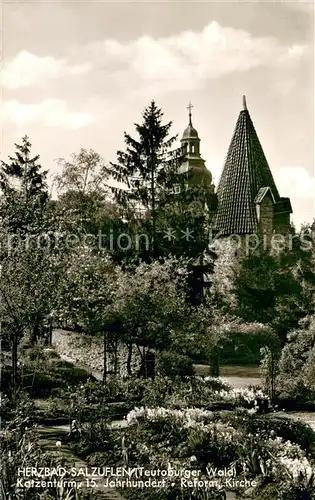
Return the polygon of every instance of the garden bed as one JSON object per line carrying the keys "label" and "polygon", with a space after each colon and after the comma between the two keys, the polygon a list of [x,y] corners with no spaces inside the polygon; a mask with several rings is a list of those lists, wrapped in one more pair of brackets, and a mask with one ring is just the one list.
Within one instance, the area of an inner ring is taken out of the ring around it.
{"label": "garden bed", "polygon": [[[244,410],[211,412],[194,408],[178,410],[162,408],[139,408],[127,414],[127,429],[105,430],[101,423],[89,427],[79,447],[84,456],[91,465],[101,467],[110,464],[114,466],[124,466],[124,456],[130,467],[141,467],[145,470],[163,470],[184,471],[190,475],[195,470],[202,481],[209,480],[209,467],[212,471],[233,470],[236,478],[249,481],[256,486],[244,488],[229,485],[225,478],[215,473],[216,487],[205,497],[203,488],[190,488],[182,489],[180,480],[176,477],[167,477],[162,490],[148,490],[144,496],[131,488],[122,490],[125,498],[155,500],[191,499],[194,490],[196,499],[216,499],[218,485],[225,491],[231,490],[239,494],[239,498],[287,500],[301,498],[310,500],[314,486],[312,476],[315,464],[310,454],[310,449],[315,441],[315,433],[307,426],[300,422],[293,422],[288,419],[278,418],[276,414],[260,416],[250,410]],[[93,441],[88,442],[88,435],[92,436]]]}

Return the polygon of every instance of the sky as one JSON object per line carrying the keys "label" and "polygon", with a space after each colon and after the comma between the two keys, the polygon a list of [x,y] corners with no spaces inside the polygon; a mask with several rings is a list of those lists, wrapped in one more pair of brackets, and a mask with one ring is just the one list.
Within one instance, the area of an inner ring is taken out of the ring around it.
{"label": "sky", "polygon": [[1,156],[4,161],[14,152],[14,143],[20,143],[23,136],[28,135],[33,145],[34,154],[40,154],[42,167],[50,170],[50,179],[58,170],[56,158],[68,158],[82,148],[94,148],[107,162],[116,160],[116,151],[124,147],[124,131],[135,136],[134,123],[140,123],[143,110],[153,98],[163,111],[165,122],[172,121],[172,133],[181,135],[188,123],[187,104],[193,102],[193,123],[201,139],[201,152],[217,186],[242,102],[242,94],[246,94],[248,108],[281,195],[291,197],[295,226],[313,219],[315,211],[314,134],[314,1],[224,1],[210,2],[182,1],[109,2],[95,1],[1,1],[2,44],[1,93]]}

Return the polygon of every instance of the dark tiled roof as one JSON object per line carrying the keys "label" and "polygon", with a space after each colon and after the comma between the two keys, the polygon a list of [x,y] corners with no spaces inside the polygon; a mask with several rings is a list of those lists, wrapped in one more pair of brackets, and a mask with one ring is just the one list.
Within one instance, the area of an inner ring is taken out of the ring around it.
{"label": "dark tiled roof", "polygon": [[251,233],[257,231],[258,227],[255,205],[255,199],[260,189],[269,187],[277,203],[280,199],[280,197],[264,153],[248,111],[246,107],[240,112],[230,145],[217,191],[218,197],[218,208],[215,225],[215,229],[221,232],[222,235]]}
{"label": "dark tiled roof", "polygon": [[200,138],[198,137],[198,133],[197,131],[192,125],[188,125],[188,127],[184,130],[183,134],[182,139],[183,140],[191,138]]}
{"label": "dark tiled roof", "polygon": [[287,198],[281,197],[279,201],[275,204],[275,208],[274,211],[276,214],[285,213],[292,213],[292,208],[291,203],[289,198]]}
{"label": "dark tiled roof", "polygon": [[272,198],[275,203],[275,200],[272,192],[270,188],[271,187],[263,187],[261,188],[260,188],[254,200],[255,205],[256,204],[260,204],[268,192],[270,192]]}

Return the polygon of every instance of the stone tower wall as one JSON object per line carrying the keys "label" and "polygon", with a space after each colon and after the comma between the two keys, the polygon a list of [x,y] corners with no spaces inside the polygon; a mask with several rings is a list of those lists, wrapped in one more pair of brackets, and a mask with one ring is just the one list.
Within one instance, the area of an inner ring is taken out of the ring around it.
{"label": "stone tower wall", "polygon": [[259,226],[259,232],[268,236],[266,237],[271,237],[274,227],[274,215],[273,202],[271,196],[265,196],[260,205]]}

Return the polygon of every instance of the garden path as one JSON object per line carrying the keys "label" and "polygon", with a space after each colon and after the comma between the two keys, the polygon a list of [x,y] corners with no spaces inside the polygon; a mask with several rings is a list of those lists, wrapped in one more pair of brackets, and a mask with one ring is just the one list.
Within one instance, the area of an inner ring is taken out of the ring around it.
{"label": "garden path", "polygon": [[[69,431],[69,426],[65,425],[59,425],[55,426],[39,426],[38,428],[40,436],[40,444],[43,451],[48,452],[63,459],[69,463],[71,463],[71,467],[75,467],[77,471],[81,469],[89,468],[89,464],[75,456],[71,450],[64,444],[60,447],[55,446],[57,441],[61,441]],[[101,479],[97,482],[97,486],[93,490],[97,496],[95,498],[102,500],[125,500],[117,490],[105,487],[104,483]],[[226,492],[226,500],[236,500],[236,495],[232,492]],[[81,477],[77,479],[77,483],[83,482]],[[112,425],[117,426],[118,422],[112,422]],[[85,489],[89,489],[87,485]]]}
{"label": "garden path", "polygon": [[[58,426],[39,426],[38,429],[40,437],[40,445],[43,451],[56,456],[62,459],[68,463],[78,471],[81,469],[90,468],[89,464],[83,460],[75,456],[71,449],[66,444],[62,444],[60,448],[56,446],[56,442],[61,441],[69,431],[69,427],[64,425]],[[103,479],[101,478],[95,478],[96,485],[93,489],[96,498],[100,500],[125,500],[119,492],[113,488],[107,487]],[[85,481],[86,479],[83,475],[78,478],[71,478],[71,480],[75,479],[77,484],[77,488],[85,489],[91,492],[91,486],[87,486]]]}

